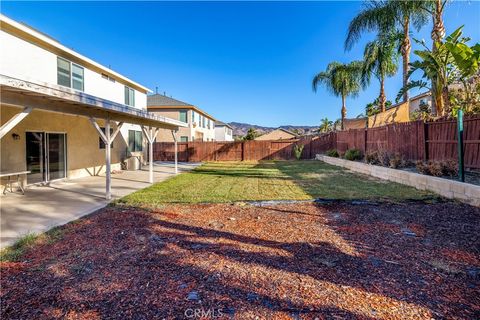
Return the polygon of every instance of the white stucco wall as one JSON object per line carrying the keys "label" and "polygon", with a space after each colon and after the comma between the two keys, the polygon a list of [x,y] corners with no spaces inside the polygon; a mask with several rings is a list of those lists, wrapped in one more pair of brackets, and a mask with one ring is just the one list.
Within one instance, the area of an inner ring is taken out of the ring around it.
{"label": "white stucco wall", "polygon": [[216,126],[215,129],[215,140],[218,141],[234,141],[233,136],[233,131],[229,128],[225,126]]}
{"label": "white stucco wall", "polygon": [[[214,120],[204,115],[197,112],[195,112],[195,115],[193,119],[193,123],[191,122],[192,118],[191,114],[192,110],[191,109],[188,113],[189,128],[190,126],[192,130],[191,132],[192,138],[195,138],[196,131],[203,134],[203,141],[212,141],[216,140],[215,135],[215,122]],[[200,115],[206,118],[205,122],[208,118],[209,119],[210,119],[210,128],[208,127],[208,123],[206,121],[205,128],[204,126],[203,128],[200,122]]]}
{"label": "white stucco wall", "polygon": [[[4,31],[0,30],[0,74],[15,78],[36,82],[43,82],[57,84],[57,54],[56,54]],[[102,78],[101,74],[92,70],[88,69],[77,63],[84,68],[84,92],[97,97],[123,104],[125,103],[124,90],[125,85],[119,81],[113,82],[107,79]],[[146,109],[146,94],[135,90],[135,108]]]}

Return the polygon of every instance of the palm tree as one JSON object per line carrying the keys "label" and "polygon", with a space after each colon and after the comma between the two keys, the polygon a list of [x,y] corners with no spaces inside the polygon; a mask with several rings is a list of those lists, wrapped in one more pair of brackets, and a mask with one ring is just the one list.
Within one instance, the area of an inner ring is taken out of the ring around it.
{"label": "palm tree", "polygon": [[369,83],[372,74],[376,76],[380,83],[380,93],[378,98],[378,102],[381,112],[385,112],[386,108],[385,79],[390,76],[394,76],[398,68],[398,55],[397,46],[401,35],[397,32],[391,32],[387,33],[382,33],[373,41],[367,43],[364,52],[364,60],[362,72],[362,81],[365,85]]}
{"label": "palm tree", "polygon": [[328,132],[332,129],[333,123],[334,122],[330,121],[326,116],[324,119],[321,119],[321,123],[318,131],[324,133]]}
{"label": "palm tree", "polygon": [[[371,1],[365,2],[364,7],[360,13],[350,22],[347,38],[345,42],[345,49],[349,51],[359,39],[363,32],[374,31],[386,33],[399,27],[403,33],[403,37],[400,48],[402,54],[403,76],[403,85],[406,86],[408,82],[410,55],[411,51],[410,28],[411,23],[418,30],[427,23],[429,13],[423,8],[428,8],[430,1],[408,1],[402,0],[400,1],[391,0],[387,1]],[[403,96],[404,103],[409,100],[408,91],[404,91]]]}
{"label": "palm tree", "polygon": [[347,111],[346,106],[346,98],[349,96],[357,96],[362,87],[361,76],[363,62],[359,61],[355,61],[345,64],[338,62],[332,62],[328,64],[326,71],[320,72],[313,78],[312,85],[313,91],[316,92],[319,85],[323,85],[332,93],[336,96],[341,96],[342,100],[341,117],[341,129],[344,130],[344,119],[345,121]]}

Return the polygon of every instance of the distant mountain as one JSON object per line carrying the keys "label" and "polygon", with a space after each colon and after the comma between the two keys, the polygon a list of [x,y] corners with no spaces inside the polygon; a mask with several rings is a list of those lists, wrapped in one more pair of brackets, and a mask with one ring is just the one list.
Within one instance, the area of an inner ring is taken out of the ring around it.
{"label": "distant mountain", "polygon": [[285,125],[278,127],[271,127],[256,125],[249,124],[247,123],[232,122],[228,123],[233,129],[233,136],[244,136],[250,128],[254,128],[260,134],[264,134],[279,128],[295,132],[298,130],[298,134],[310,134],[315,132],[318,128],[318,126],[305,126]]}

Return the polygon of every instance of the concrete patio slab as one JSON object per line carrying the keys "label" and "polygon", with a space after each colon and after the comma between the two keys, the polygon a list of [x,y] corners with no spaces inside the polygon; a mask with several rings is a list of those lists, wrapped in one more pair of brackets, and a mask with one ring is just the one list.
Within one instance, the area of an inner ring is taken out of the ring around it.
{"label": "concrete patio slab", "polygon": [[[27,188],[25,195],[18,193],[8,193],[0,198],[0,218],[1,222],[0,237],[0,248],[10,245],[22,236],[31,233],[39,233],[44,232],[54,227],[67,223],[104,207],[110,202],[105,199],[105,176],[90,176],[89,177],[55,182],[45,186],[32,185]],[[149,172],[147,166],[141,170],[135,171],[123,171],[119,173],[112,174],[112,198],[117,199],[148,186]],[[165,162],[156,162],[154,166],[154,182],[163,181],[175,175],[173,163]],[[198,163],[179,163],[179,173],[188,171],[199,165]]]}

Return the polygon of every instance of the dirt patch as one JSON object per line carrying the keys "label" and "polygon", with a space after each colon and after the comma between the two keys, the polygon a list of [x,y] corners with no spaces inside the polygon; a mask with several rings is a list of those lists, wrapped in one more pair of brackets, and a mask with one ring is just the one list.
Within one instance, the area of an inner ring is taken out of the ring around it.
{"label": "dirt patch", "polygon": [[218,318],[253,319],[295,319],[368,318],[387,319],[478,318],[480,310],[480,209],[456,203],[360,204],[324,203],[296,203],[255,206],[219,204],[213,205],[169,205],[151,212],[119,207],[108,208],[64,228],[62,240],[36,247],[25,254],[21,262],[2,263],[1,314],[3,319],[50,318],[85,319],[118,318],[147,319]]}

